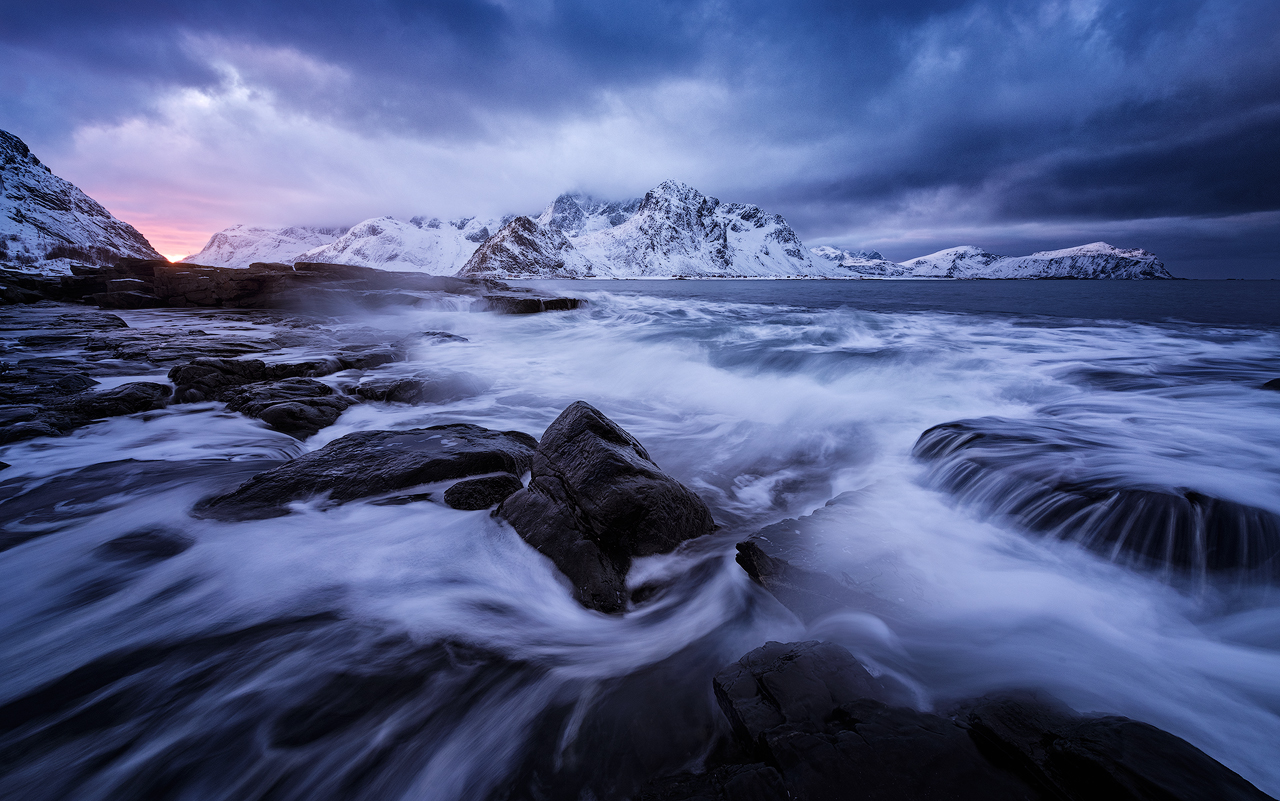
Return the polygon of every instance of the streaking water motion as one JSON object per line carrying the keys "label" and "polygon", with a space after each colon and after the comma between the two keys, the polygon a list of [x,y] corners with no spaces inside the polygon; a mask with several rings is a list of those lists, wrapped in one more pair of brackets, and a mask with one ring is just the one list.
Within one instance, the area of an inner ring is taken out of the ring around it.
{"label": "streaking water motion", "polygon": [[[1185,738],[1274,796],[1280,787],[1280,602],[1257,574],[1186,581],[1056,539],[1026,537],[1028,524],[981,492],[929,481],[932,467],[911,455],[921,432],[942,423],[991,417],[1054,437],[1028,437],[1009,458],[1025,474],[1055,457],[1108,486],[1178,488],[1271,515],[1280,514],[1280,394],[1257,389],[1277,374],[1275,330],[924,311],[866,312],[830,300],[839,291],[856,304],[856,286],[830,285],[819,304],[782,285],[756,285],[725,302],[702,285],[659,292],[589,290],[587,311],[516,318],[421,308],[280,322],[200,318],[199,329],[274,342],[264,361],[328,357],[316,337],[370,341],[444,330],[467,340],[422,340],[404,361],[322,377],[340,391],[373,379],[469,374],[468,390],[427,403],[362,402],[304,443],[206,402],[97,422],[66,437],[29,440],[0,451],[0,524],[13,546],[0,553],[0,634],[6,670],[0,681],[0,791],[22,798],[438,798],[626,796],[652,775],[696,762],[716,729],[709,676],[766,639],[830,638],[910,686],[925,709],[1009,686],[1046,688],[1079,710],[1130,715]],[[356,431],[464,423],[539,435],[564,407],[582,398],[603,411],[642,441],[657,464],[705,497],[722,530],[669,555],[638,560],[627,583],[663,588],[623,617],[588,612],[573,600],[553,565],[487,512],[457,512],[430,500],[301,501],[276,520],[228,522],[191,517],[192,507],[262,469]],[[732,559],[737,540],[791,517],[806,535],[811,558],[864,601],[804,625],[752,582]],[[183,311],[121,312],[133,328],[186,325]],[[38,354],[3,330],[7,362]],[[111,380],[165,380],[163,367]],[[77,358],[74,346],[37,355]]]}

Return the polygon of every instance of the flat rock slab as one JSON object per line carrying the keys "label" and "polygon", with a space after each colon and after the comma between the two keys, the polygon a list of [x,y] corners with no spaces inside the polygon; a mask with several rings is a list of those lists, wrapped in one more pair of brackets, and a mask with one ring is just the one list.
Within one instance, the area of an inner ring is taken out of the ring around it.
{"label": "flat rock slab", "polygon": [[639,442],[589,404],[579,401],[568,407],[546,430],[534,457],[530,485],[505,500],[497,511],[526,541],[550,558],[571,582],[577,598],[585,607],[611,613],[625,608],[625,578],[634,557],[670,552],[682,542],[712,532],[716,526],[705,503],[693,492],[659,469]]}
{"label": "flat rock slab", "polygon": [[287,503],[322,496],[339,503],[419,485],[491,473],[507,473],[515,477],[529,470],[537,440],[522,432],[497,432],[467,423],[401,431],[372,431],[351,433],[314,452],[257,475],[232,492],[200,503],[196,510],[199,515],[221,519],[263,519],[287,514]]}

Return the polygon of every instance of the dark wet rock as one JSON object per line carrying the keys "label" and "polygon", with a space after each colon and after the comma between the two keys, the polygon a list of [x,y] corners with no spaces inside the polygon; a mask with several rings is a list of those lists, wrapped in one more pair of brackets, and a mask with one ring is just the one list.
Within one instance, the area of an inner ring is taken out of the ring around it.
{"label": "dark wet rock", "polygon": [[43,421],[29,421],[10,424],[0,430],[0,444],[7,444],[47,436],[60,436],[64,430]]}
{"label": "dark wet rock", "polygon": [[986,418],[945,423],[925,431],[914,446],[915,457],[930,464],[928,484],[975,504],[1031,532],[1078,543],[1109,558],[1136,566],[1198,577],[1212,573],[1272,582],[1280,580],[1280,514],[1180,487],[1154,487],[1138,478],[1129,484],[1109,470],[1090,473],[1084,457],[1116,447],[1103,436],[1093,437],[1086,428],[1055,423]]}
{"label": "dark wet rock", "polygon": [[587,304],[585,300],[573,298],[549,298],[521,295],[487,295],[479,310],[516,315],[531,314],[548,311],[562,311],[575,310]]}
{"label": "dark wet rock", "polygon": [[412,404],[418,402],[425,395],[426,383],[423,379],[411,378],[378,378],[364,381],[354,389],[356,395],[367,400]]}
{"label": "dark wet rock", "polygon": [[197,358],[189,363],[171,368],[167,376],[176,386],[174,397],[176,403],[198,402],[212,400],[228,400],[239,393],[239,388],[249,384],[292,378],[312,378],[328,375],[344,368],[339,359],[319,359],[296,363],[267,364],[256,359]]}
{"label": "dark wet rock", "polygon": [[368,431],[349,434],[316,451],[253,477],[233,492],[201,503],[196,510],[202,515],[222,519],[259,519],[285,515],[287,503],[323,496],[336,504],[419,485],[499,472],[520,475],[529,469],[536,441],[521,432],[498,432],[465,423],[402,431]]}
{"label": "dark wet rock", "polygon": [[506,474],[495,476],[464,480],[456,483],[446,490],[443,497],[446,504],[452,508],[462,510],[477,510],[486,509],[496,505],[524,487],[521,482],[515,475]]}
{"label": "dark wet rock", "polygon": [[[71,374],[46,384],[27,385],[25,398],[35,397],[41,404],[17,404],[0,408],[0,424],[8,423],[0,432],[0,443],[15,442],[42,436],[59,436],[95,420],[157,409],[165,406],[171,389],[168,385],[149,382],[134,382],[98,392],[75,392],[76,388],[97,383],[80,375]],[[13,401],[13,393],[5,393],[0,396]]]}
{"label": "dark wet rock", "polygon": [[1273,379],[1263,384],[1261,388],[1267,390],[1280,391],[1280,378]]}
{"label": "dark wet rock", "polygon": [[357,395],[368,400],[396,402],[409,404],[446,403],[478,395],[487,390],[492,384],[469,373],[457,372],[439,374],[423,373],[407,378],[377,378],[366,380],[354,389]]}
{"label": "dark wet rock", "polygon": [[1020,694],[967,702],[948,718],[915,710],[908,690],[885,676],[876,677],[840,646],[816,642],[782,644],[771,641],[716,675],[713,684],[716,699],[731,728],[738,751],[723,749],[710,755],[702,772],[677,774],[652,782],[640,797],[670,801],[781,798],[916,801],[935,799],[1091,801],[1102,798],[1135,801],[1267,798],[1243,779],[1181,739],[1148,725],[1117,717],[1083,718],[1049,697]]}
{"label": "dark wet rock", "polygon": [[187,362],[197,357],[231,359],[263,351],[275,347],[274,343],[257,339],[243,339],[223,334],[213,335],[198,329],[162,327],[131,329],[123,331],[104,331],[89,336],[86,347],[96,359],[109,358],[143,362],[159,365]]}
{"label": "dark wet rock", "polygon": [[969,727],[970,736],[992,762],[1014,772],[1049,798],[1090,799],[1181,799],[1203,801],[1264,801],[1270,798],[1238,775],[1182,739],[1147,724],[1117,716],[1082,718],[1050,697],[1029,693],[979,700],[963,706],[955,717]]}
{"label": "dark wet rock", "polygon": [[63,412],[89,420],[130,414],[162,408],[166,405],[172,390],[168,385],[151,382],[130,382],[108,390],[78,394],[59,404],[56,408]]}
{"label": "dark wet rock", "polygon": [[392,348],[370,348],[357,351],[347,351],[339,354],[339,359],[344,369],[357,369],[366,370],[390,363],[400,361],[404,358],[404,354]]}
{"label": "dark wet rock", "polygon": [[175,556],[189,549],[195,543],[194,539],[176,530],[164,527],[154,527],[137,530],[108,541],[95,549],[95,554],[100,558],[110,561],[156,562]]}
{"label": "dark wet rock", "polygon": [[331,387],[309,378],[290,378],[279,381],[249,384],[219,395],[226,399],[227,409],[261,419],[276,430],[301,438],[305,438],[334,423],[355,400],[335,393]]}
{"label": "dark wet rock", "polygon": [[568,407],[546,430],[535,454],[530,485],[505,500],[496,513],[510,522],[525,540],[551,559],[572,583],[575,597],[586,607],[606,612],[621,612],[625,604],[625,576],[634,557],[669,552],[684,541],[712,532],[716,528],[706,504],[694,493],[659,469],[639,442],[589,404],[579,401]]}
{"label": "dark wet rock", "polygon": [[423,331],[410,338],[425,342],[432,345],[450,343],[464,343],[469,341],[466,337],[443,331]]}

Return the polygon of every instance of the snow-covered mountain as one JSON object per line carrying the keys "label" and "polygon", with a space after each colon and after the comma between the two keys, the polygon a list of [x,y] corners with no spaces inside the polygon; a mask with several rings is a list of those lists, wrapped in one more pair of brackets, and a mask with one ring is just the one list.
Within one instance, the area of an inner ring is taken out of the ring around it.
{"label": "snow-covered mountain", "polygon": [[158,259],[162,257],[136,229],[111,215],[107,210],[72,184],[55,175],[32,154],[26,144],[16,136],[0,129],[0,266],[40,271],[49,274],[67,273],[71,262],[95,264],[108,263],[122,256]]}
{"label": "snow-covered mountain", "polygon": [[205,249],[183,261],[243,268],[255,261],[336,263],[444,275],[532,278],[758,277],[773,278],[1172,278],[1154,255],[1141,250],[1123,250],[1101,243],[1019,257],[999,256],[971,246],[953,248],[901,263],[890,262],[877,251],[840,249],[827,246],[807,249],[783,218],[752,205],[722,202],[680,182],[666,181],[639,199],[608,202],[579,193],[561,194],[538,215],[486,220],[467,218],[447,222],[417,216],[406,223],[388,216],[367,220],[347,230],[311,228],[268,229],[236,226],[214,235]]}
{"label": "snow-covered mountain", "polygon": [[520,216],[509,222],[477,249],[458,274],[467,276],[522,277],[593,277],[593,266],[574,246],[559,228],[539,224],[528,217]]}
{"label": "snow-covered mountain", "polygon": [[253,227],[242,225],[235,225],[213,235],[201,251],[183,258],[182,262],[229,268],[245,268],[256,262],[269,262],[292,264],[304,252],[330,244],[347,232],[348,228],[299,226],[276,228]]}
{"label": "snow-covered mountain", "polygon": [[[679,182],[667,181],[646,194],[643,199],[612,204],[575,194],[560,195],[534,222],[539,230],[560,232],[587,267],[566,268],[565,277],[587,276],[624,278],[685,276],[692,277],[786,277],[843,275],[848,273],[830,264],[815,261],[783,218],[747,204],[723,203]],[[497,261],[472,259],[459,275],[486,274],[515,278],[547,275],[548,262],[531,250],[526,259],[513,238],[507,243],[501,263],[508,272],[499,272]],[[547,235],[528,230],[523,236],[541,246]]]}
{"label": "snow-covered mountain", "polygon": [[1140,249],[1121,249],[1102,242],[1059,250],[1039,252],[1020,257],[998,256],[973,246],[953,248],[904,262],[907,277],[926,277],[1006,279],[1048,278],[1105,279],[1169,279],[1174,278],[1155,255]]}
{"label": "snow-covered mountain", "polygon": [[908,269],[900,264],[889,261],[876,251],[858,250],[854,251],[839,249],[828,246],[813,247],[809,251],[818,259],[827,261],[839,267],[843,272],[842,277],[899,277],[907,273]]}
{"label": "snow-covered mountain", "polygon": [[415,217],[406,223],[391,217],[380,217],[359,223],[334,242],[306,251],[294,260],[301,261],[337,263],[401,271],[415,271],[438,275],[452,275],[460,270],[481,243],[487,240],[503,221],[468,218],[445,222],[435,218]]}

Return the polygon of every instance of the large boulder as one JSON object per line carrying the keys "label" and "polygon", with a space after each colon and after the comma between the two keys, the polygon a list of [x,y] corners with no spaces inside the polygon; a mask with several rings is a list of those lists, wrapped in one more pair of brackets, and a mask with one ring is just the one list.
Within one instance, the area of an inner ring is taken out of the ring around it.
{"label": "large boulder", "polygon": [[498,432],[465,423],[402,431],[366,431],[349,434],[313,452],[254,476],[231,493],[204,501],[196,507],[198,514],[219,519],[260,519],[287,515],[287,503],[323,496],[331,502],[339,503],[419,485],[493,473],[506,473],[516,477],[529,470],[537,440],[521,432]]}
{"label": "large boulder", "polygon": [[534,455],[530,485],[506,499],[497,511],[525,540],[551,559],[572,583],[576,598],[586,607],[613,614],[625,608],[625,578],[634,557],[669,552],[684,541],[712,532],[716,526],[705,503],[693,492],[660,470],[639,442],[589,404],[579,401],[568,407],[546,430]]}
{"label": "large boulder", "polygon": [[678,774],[651,783],[642,799],[729,801],[752,799],[869,799],[873,801],[979,801],[1091,801],[1104,798],[1120,801],[1208,801],[1212,799],[1262,801],[1267,797],[1242,778],[1181,739],[1145,724],[1118,717],[1083,718],[1052,698],[1025,693],[970,702],[946,717],[915,710],[906,687],[884,676],[875,677],[845,649],[832,644],[770,642],[718,673],[712,683],[717,701],[731,728],[734,748],[717,748],[700,774]]}

